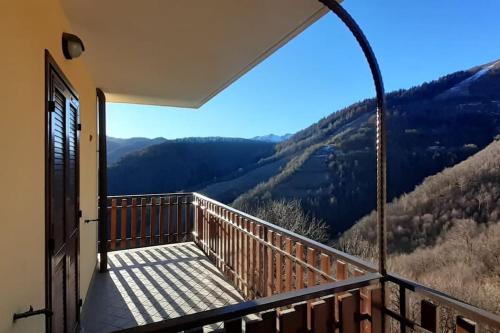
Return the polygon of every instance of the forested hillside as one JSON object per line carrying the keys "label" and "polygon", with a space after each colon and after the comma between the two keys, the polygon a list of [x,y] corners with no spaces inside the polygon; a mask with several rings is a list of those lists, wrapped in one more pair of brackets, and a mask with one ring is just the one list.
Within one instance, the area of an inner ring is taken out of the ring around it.
{"label": "forested hillside", "polygon": [[149,146],[165,142],[167,140],[161,137],[152,139],[146,138],[134,137],[136,138],[127,138],[127,139],[111,137],[107,136],[107,162],[108,166],[110,166],[121,160],[126,155],[136,151],[144,149]]}
{"label": "forested hillside", "polygon": [[[453,74],[408,90],[400,90],[387,95],[388,111],[388,195],[390,200],[414,189],[423,179],[459,162],[485,147],[500,131],[500,61]],[[369,99],[346,108],[295,134],[291,139],[277,145],[277,153],[262,161],[262,165],[283,161],[279,171],[269,175],[258,184],[237,198],[233,204],[238,207],[258,206],[269,200],[288,199],[300,199],[307,212],[327,221],[334,236],[350,227],[357,220],[370,212],[375,206],[375,135],[374,100]]]}
{"label": "forested hillside", "polygon": [[243,172],[261,159],[274,154],[274,143],[251,140],[220,138],[190,138],[188,139],[170,140],[160,144],[154,145],[127,155],[114,165],[108,168],[108,190],[111,195],[120,194],[161,193],[192,190],[201,187],[207,183],[214,182]]}
{"label": "forested hillside", "polygon": [[[480,307],[500,314],[500,137],[483,150],[455,166],[428,178],[412,192],[394,200],[387,208],[387,231],[389,254],[389,269],[397,273],[448,293]],[[373,212],[357,223],[342,236],[338,246],[343,250],[370,259],[376,259],[376,218]]]}
{"label": "forested hillside", "polygon": [[[417,249],[435,245],[439,238],[458,221],[465,220],[470,220],[482,225],[498,223],[500,219],[500,141],[495,141],[484,149],[466,160],[433,176],[427,178],[409,194],[405,194],[391,202],[387,207],[388,245],[390,252],[411,252]],[[373,212],[363,218],[346,233],[358,232],[370,243],[376,242],[376,216]]]}

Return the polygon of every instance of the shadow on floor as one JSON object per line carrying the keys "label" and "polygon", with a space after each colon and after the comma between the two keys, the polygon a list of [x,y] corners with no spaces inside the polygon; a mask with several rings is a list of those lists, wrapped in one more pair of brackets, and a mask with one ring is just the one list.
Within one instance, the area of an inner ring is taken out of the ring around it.
{"label": "shadow on floor", "polygon": [[132,327],[211,309],[240,302],[243,298],[193,242],[111,252],[108,255],[108,273],[96,274],[83,308],[81,322],[82,332],[86,333],[109,332],[114,330]]}

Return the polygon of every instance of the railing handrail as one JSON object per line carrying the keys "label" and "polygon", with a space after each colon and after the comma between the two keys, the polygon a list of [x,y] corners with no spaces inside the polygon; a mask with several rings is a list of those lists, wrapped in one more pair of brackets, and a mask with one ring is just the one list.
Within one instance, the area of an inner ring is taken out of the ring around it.
{"label": "railing handrail", "polygon": [[346,280],[329,283],[283,293],[213,309],[197,313],[190,314],[145,325],[122,330],[114,331],[122,333],[144,333],[180,331],[187,330],[219,322],[265,311],[304,301],[318,298],[340,293],[373,285],[378,283],[382,277],[379,273],[369,273],[362,276],[350,278]]}
{"label": "railing handrail", "polygon": [[194,191],[192,195],[219,206],[227,210],[242,216],[252,221],[265,226],[272,231],[277,232],[296,241],[300,242],[307,246],[331,255],[370,272],[376,272],[377,270],[375,265],[358,257],[354,256],[333,248],[327,245],[318,242],[301,235],[278,226],[251,215],[219,202],[215,200]]}
{"label": "railing handrail", "polygon": [[143,198],[150,197],[158,197],[179,196],[186,196],[193,195],[196,193],[194,192],[173,192],[169,193],[161,193],[141,194],[136,194],[118,195],[114,195],[106,197],[109,199],[128,198],[136,198],[145,197]]}

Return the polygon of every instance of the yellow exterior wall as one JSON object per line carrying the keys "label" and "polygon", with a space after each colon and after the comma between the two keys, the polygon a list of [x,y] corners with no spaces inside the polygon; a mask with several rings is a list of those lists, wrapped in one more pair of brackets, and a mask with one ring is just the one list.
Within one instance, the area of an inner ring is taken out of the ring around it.
{"label": "yellow exterior wall", "polygon": [[[69,61],[64,59],[61,49],[61,35],[63,31],[72,32],[58,0],[0,0],[0,151],[0,180],[0,332],[42,332],[46,329],[44,316],[35,316],[12,323],[12,313],[26,311],[30,303],[35,308],[45,308],[45,258],[44,241],[45,237],[44,156],[45,125],[44,96],[45,79],[44,68],[44,50],[47,48],[79,94],[82,127],[80,153],[81,186],[80,199],[83,216],[81,224],[80,269],[81,297],[84,298],[96,266],[96,223],[84,224],[83,218],[97,218],[96,101],[95,87],[87,71],[84,61],[85,56]],[[90,142],[89,135],[94,136]]]}

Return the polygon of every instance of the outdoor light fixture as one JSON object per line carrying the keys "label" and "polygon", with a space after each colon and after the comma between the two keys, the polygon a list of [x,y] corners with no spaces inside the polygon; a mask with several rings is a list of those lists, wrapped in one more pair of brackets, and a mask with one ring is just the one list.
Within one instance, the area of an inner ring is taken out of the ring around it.
{"label": "outdoor light fixture", "polygon": [[62,38],[62,45],[63,53],[66,59],[73,59],[78,57],[83,53],[85,49],[82,40],[77,36],[73,34],[67,33],[63,33]]}

